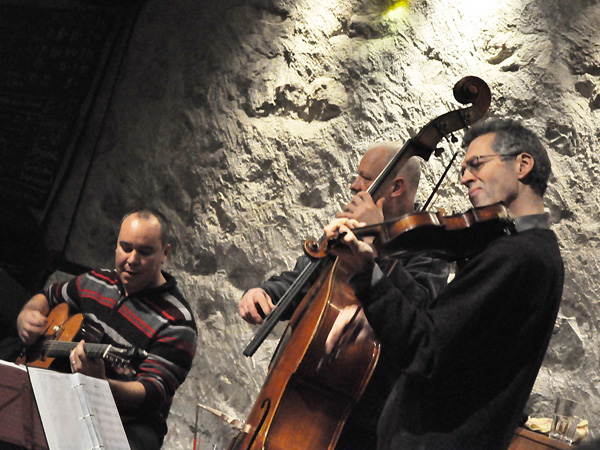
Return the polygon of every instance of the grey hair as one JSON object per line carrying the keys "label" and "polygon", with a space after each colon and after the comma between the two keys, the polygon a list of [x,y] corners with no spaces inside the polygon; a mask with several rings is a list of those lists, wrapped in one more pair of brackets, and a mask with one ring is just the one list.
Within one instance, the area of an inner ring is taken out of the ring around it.
{"label": "grey hair", "polygon": [[534,159],[534,165],[528,177],[529,184],[534,192],[541,196],[545,193],[551,171],[551,163],[546,150],[539,138],[535,133],[523,126],[520,122],[509,119],[496,119],[476,124],[465,133],[462,144],[463,148],[467,148],[476,138],[485,134],[495,133],[496,134],[492,144],[492,149],[496,154],[503,155],[513,155],[516,153],[528,153]]}

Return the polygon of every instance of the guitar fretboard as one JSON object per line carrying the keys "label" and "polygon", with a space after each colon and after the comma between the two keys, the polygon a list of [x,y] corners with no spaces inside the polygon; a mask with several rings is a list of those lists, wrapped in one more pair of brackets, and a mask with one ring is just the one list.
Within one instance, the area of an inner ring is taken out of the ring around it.
{"label": "guitar fretboard", "polygon": [[[43,344],[43,353],[48,357],[53,357],[68,356],[70,353],[78,344],[77,342],[61,341],[51,340],[53,341],[48,341]],[[112,346],[107,344],[91,343],[84,343],[84,351],[86,355],[93,358],[98,357],[105,357],[111,350]]]}

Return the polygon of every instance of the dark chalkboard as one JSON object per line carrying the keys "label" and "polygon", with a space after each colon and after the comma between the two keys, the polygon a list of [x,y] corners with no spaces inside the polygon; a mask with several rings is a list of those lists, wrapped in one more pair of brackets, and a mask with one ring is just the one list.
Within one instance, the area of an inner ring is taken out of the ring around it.
{"label": "dark chalkboard", "polygon": [[120,34],[124,15],[131,14],[127,7],[79,7],[68,8],[47,6],[52,2],[42,2],[40,6],[13,4],[0,5],[0,195],[17,199],[32,210],[44,210],[54,189],[77,148],[77,141],[85,125],[85,117],[92,105],[105,68]]}

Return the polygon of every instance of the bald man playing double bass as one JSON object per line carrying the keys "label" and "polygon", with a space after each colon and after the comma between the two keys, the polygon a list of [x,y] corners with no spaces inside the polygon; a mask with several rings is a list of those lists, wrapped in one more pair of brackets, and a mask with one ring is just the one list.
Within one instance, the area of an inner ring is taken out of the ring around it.
{"label": "bald man playing double bass", "polygon": [[[366,191],[379,174],[401,147],[398,143],[376,143],[368,149],[359,163],[357,176],[350,186],[354,196],[337,217],[357,220],[365,223],[372,224],[395,218],[414,211],[415,199],[420,177],[420,163],[418,158],[412,158],[401,168],[392,173],[393,181],[376,203]],[[377,420],[392,386],[386,354],[387,350],[382,347],[378,365],[359,403],[354,409],[347,421],[338,441],[336,450],[374,450],[376,446],[376,428]],[[395,283],[401,289],[405,290],[417,308],[425,307],[440,291],[446,285],[449,273],[448,263],[422,253],[418,253],[391,261],[378,261],[377,270]],[[239,303],[239,311],[242,318],[252,324],[260,324],[265,316],[273,310],[279,300],[310,261],[305,255],[298,259],[294,269],[273,277],[245,293]],[[309,282],[298,299],[299,302],[307,292],[312,282]],[[298,303],[286,313],[289,320]]]}

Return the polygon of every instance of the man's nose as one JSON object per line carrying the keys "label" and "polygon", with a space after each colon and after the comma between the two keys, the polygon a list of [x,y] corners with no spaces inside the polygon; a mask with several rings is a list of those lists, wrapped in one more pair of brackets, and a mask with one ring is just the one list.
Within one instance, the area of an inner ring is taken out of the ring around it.
{"label": "man's nose", "polygon": [[351,188],[351,190],[355,196],[357,194],[360,192],[366,192],[369,187],[371,184],[371,182],[367,180],[359,178],[358,178],[352,183]]}
{"label": "man's nose", "polygon": [[460,176],[460,184],[464,185],[466,186],[469,182],[475,180],[474,176],[471,171],[467,168],[463,171],[461,170],[462,172]]}
{"label": "man's nose", "polygon": [[127,262],[130,264],[134,264],[138,262],[139,261],[139,257],[137,252],[134,250],[132,250],[129,255],[127,259]]}

